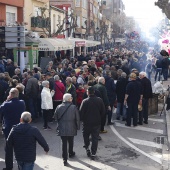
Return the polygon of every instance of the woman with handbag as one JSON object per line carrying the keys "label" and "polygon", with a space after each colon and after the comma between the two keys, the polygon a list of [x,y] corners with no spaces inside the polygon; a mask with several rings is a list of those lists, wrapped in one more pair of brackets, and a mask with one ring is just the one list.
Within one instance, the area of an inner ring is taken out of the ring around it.
{"label": "woman with handbag", "polygon": [[80,128],[80,120],[78,111],[75,105],[72,104],[72,98],[71,94],[67,93],[63,95],[63,100],[62,104],[58,105],[56,109],[54,114],[56,119],[58,123],[57,132],[58,132],[58,136],[60,136],[62,141],[62,155],[65,167],[67,164],[68,155],[67,146],[67,141],[69,145],[69,156],[70,158],[75,156],[75,152],[73,150],[74,136],[78,135],[77,134],[77,130],[81,129]]}

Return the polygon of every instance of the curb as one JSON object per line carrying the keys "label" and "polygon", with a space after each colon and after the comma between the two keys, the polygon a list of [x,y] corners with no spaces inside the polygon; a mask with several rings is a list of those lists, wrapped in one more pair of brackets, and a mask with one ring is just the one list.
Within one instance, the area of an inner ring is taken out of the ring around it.
{"label": "curb", "polygon": [[165,170],[170,170],[170,111],[168,111],[164,110],[166,121],[167,138],[167,142],[163,147],[162,152],[163,152],[162,156],[163,154],[162,161],[162,169]]}

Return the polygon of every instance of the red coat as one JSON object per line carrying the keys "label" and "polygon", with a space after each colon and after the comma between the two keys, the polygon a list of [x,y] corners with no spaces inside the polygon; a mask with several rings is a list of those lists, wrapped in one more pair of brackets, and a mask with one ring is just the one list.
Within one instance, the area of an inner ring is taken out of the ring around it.
{"label": "red coat", "polygon": [[96,66],[99,67],[100,67],[106,63],[103,61],[99,62],[95,62]]}
{"label": "red coat", "polygon": [[83,99],[83,98],[85,91],[84,89],[78,89],[76,90],[77,98],[77,105],[80,105]]}
{"label": "red coat", "polygon": [[55,93],[53,99],[53,100],[62,101],[63,100],[63,96],[65,92],[65,87],[63,83],[59,81],[55,81],[54,83],[54,87]]}

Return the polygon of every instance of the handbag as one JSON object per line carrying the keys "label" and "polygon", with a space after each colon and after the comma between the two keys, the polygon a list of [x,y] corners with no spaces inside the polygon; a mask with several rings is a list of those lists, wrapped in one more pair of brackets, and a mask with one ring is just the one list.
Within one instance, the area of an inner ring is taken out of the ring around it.
{"label": "handbag", "polygon": [[72,104],[71,102],[70,104],[63,113],[60,117],[60,118],[57,119],[58,123],[56,130],[56,133],[58,137],[59,135],[59,122],[67,111],[68,109]]}

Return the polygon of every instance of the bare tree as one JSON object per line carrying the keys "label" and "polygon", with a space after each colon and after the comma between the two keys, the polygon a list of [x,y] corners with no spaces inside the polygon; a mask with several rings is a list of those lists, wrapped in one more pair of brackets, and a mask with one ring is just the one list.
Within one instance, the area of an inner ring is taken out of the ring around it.
{"label": "bare tree", "polygon": [[170,18],[170,4],[169,0],[157,0],[159,1],[155,2],[155,5],[159,7],[161,10],[162,8],[162,12],[165,13],[165,14],[169,20]]}
{"label": "bare tree", "polygon": [[[37,28],[38,27],[41,28],[47,37],[51,37],[56,36],[68,30],[69,28],[69,32],[72,32],[73,29],[77,27],[77,16],[72,8],[70,11],[70,13],[69,15],[67,11],[66,14],[63,20],[56,25],[57,27],[57,31],[55,33],[51,34],[51,6],[49,9],[46,7],[41,7],[39,8],[41,11],[41,15],[37,17],[42,18],[38,21],[40,22],[44,22],[44,24],[38,24]],[[46,14],[47,12],[45,11],[48,11],[48,17]],[[66,26],[69,25],[69,27]]]}

